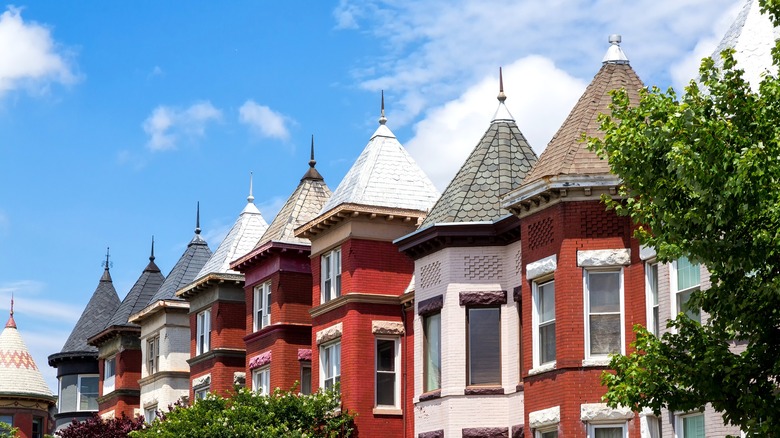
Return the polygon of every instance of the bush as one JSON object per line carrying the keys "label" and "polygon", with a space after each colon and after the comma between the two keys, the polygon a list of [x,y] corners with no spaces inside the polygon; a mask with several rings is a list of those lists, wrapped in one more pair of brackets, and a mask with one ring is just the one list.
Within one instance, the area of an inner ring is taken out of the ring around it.
{"label": "bush", "polygon": [[144,418],[140,416],[133,418],[128,417],[124,414],[122,417],[104,420],[96,414],[83,422],[79,422],[74,419],[68,427],[56,432],[56,436],[62,438],[127,438],[129,433],[135,430],[141,430],[144,426]]}

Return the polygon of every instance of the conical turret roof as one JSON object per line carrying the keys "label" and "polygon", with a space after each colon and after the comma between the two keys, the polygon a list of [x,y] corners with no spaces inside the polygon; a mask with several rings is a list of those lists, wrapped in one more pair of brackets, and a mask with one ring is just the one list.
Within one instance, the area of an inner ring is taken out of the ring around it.
{"label": "conical turret roof", "polygon": [[246,254],[251,251],[268,228],[268,224],[253,202],[252,191],[250,182],[250,193],[247,204],[226,236],[219,246],[196,276],[199,279],[210,274],[235,274],[240,275],[242,274],[229,268],[230,262]]}
{"label": "conical turret roof", "polygon": [[152,245],[152,252],[147,265],[114,314],[105,327],[106,329],[115,326],[132,326],[137,327],[137,325],[128,322],[130,316],[145,308],[154,294],[158,291],[165,279],[161,273],[159,268],[154,261],[153,243]]}
{"label": "conical turret roof", "polygon": [[13,316],[13,304],[11,314],[4,330],[0,334],[0,396],[19,396],[46,399],[53,402],[54,399],[51,392],[18,331]]}
{"label": "conical turret roof", "polygon": [[614,35],[609,38],[612,44],[605,57],[601,68],[589,85],[564,122],[541,155],[537,163],[522,183],[526,185],[550,177],[573,175],[595,176],[612,174],[608,162],[599,158],[595,153],[587,149],[587,144],[581,140],[583,134],[594,137],[603,137],[597,118],[600,113],[608,113],[611,100],[610,91],[623,88],[627,91],[631,104],[639,104],[639,90],[645,86],[630,65],[627,58],[619,46],[620,36]]}
{"label": "conical turret roof", "polygon": [[98,348],[87,343],[87,339],[103,329],[119,307],[121,302],[113,285],[107,261],[105,268],[98,285],[63,347],[60,353],[74,353],[93,352],[97,354]]}
{"label": "conical turret roof", "polygon": [[383,108],[379,126],[362,152],[323,208],[322,214],[342,204],[354,204],[425,211],[429,210],[440,195],[428,177],[417,164],[386,125]]}
{"label": "conical turret roof", "polygon": [[500,197],[519,185],[537,160],[536,155],[519,129],[504,103],[503,81],[501,80],[499,96],[499,105],[493,120],[485,133],[422,223],[421,228],[438,223],[494,221],[510,214],[501,207]]}
{"label": "conical turret roof", "polygon": [[317,216],[331,195],[331,191],[315,167],[313,138],[312,138],[310,166],[298,185],[260,239],[255,248],[259,247],[270,241],[309,245],[309,239],[295,237],[294,230]]}

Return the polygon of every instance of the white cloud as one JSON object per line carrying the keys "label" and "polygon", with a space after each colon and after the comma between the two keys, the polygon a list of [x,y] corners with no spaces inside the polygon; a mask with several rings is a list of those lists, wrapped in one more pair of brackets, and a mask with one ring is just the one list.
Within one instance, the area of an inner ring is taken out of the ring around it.
{"label": "white cloud", "polygon": [[290,134],[287,125],[288,119],[286,116],[274,111],[267,106],[258,104],[252,100],[248,100],[239,108],[239,118],[240,122],[246,124],[254,131],[263,137],[276,138],[282,140],[289,140]]}
{"label": "white cloud", "polygon": [[11,7],[0,15],[0,95],[21,87],[25,87],[39,91],[52,83],[70,84],[76,81],[76,76],[72,71],[66,56],[54,41],[48,28],[37,23],[25,22],[22,18],[20,9]]}
{"label": "white cloud", "polygon": [[175,149],[179,138],[183,136],[192,138],[204,136],[206,127],[208,123],[220,120],[223,112],[213,106],[209,101],[194,104],[187,108],[183,109],[165,106],[159,106],[153,110],[152,114],[143,122],[142,126],[144,130],[150,137],[146,147],[154,151],[159,151]]}
{"label": "white cloud", "polygon": [[[422,120],[414,125],[414,137],[405,142],[405,146],[438,188],[443,190],[484,133],[498,106],[498,70],[492,75],[486,76],[469,87],[458,97],[428,111]],[[586,87],[587,82],[573,77],[554,65],[551,60],[538,56],[530,56],[515,61],[504,68],[504,89],[508,97],[506,104],[529,143],[539,155],[542,151]]]}
{"label": "white cloud", "polygon": [[264,218],[269,224],[276,216],[287,200],[287,198],[276,196],[271,198],[257,204],[258,209],[261,211]]}

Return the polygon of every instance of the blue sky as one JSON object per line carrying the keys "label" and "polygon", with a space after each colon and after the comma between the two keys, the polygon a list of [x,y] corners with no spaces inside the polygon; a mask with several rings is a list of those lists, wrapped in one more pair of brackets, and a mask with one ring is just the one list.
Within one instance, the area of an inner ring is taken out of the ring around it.
{"label": "blue sky", "polygon": [[385,89],[388,124],[441,191],[485,130],[496,107],[498,66],[503,66],[507,105],[535,150],[540,153],[599,67],[611,32],[623,34],[623,48],[645,84],[679,88],[695,75],[700,57],[710,54],[742,4],[741,0],[601,0],[531,0],[523,2],[493,0],[345,1],[239,2],[31,2],[3,5],[0,24],[0,309],[7,309],[12,291],[15,296],[15,320],[52,390],[56,392],[55,371],[47,366],[47,355],[58,352],[98,283],[107,246],[111,246],[112,274],[120,299],[126,294],[148,261],[151,236],[155,235],[157,263],[166,275],[193,235],[196,202],[201,202],[201,228],[214,250],[247,201],[250,171],[254,173],[254,200],[269,223],[307,168],[310,136],[315,135],[317,167],[334,190],[377,126],[380,90]]}

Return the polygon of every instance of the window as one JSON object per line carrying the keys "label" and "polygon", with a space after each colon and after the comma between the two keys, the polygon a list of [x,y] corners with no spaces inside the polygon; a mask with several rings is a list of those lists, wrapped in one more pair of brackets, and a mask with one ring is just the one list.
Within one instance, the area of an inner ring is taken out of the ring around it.
{"label": "window", "polygon": [[269,325],[271,320],[271,282],[269,281],[255,287],[254,292],[254,331],[257,331]]}
{"label": "window", "polygon": [[533,352],[534,366],[538,366],[555,361],[556,357],[555,314],[555,292],[554,281],[550,281],[540,284],[534,283],[534,287],[532,296],[534,308],[533,319],[534,330],[533,347]]}
{"label": "window", "polygon": [[556,430],[538,431],[535,432],[535,438],[558,438],[558,434],[557,429]]}
{"label": "window", "polygon": [[626,438],[626,430],[625,425],[611,425],[607,424],[605,425],[589,425],[588,430],[588,438]]}
{"label": "window", "polygon": [[31,438],[43,438],[43,417],[34,416],[32,423],[32,431]]}
{"label": "window", "polygon": [[646,286],[647,318],[648,330],[657,337],[660,337],[660,320],[659,313],[658,290],[658,263],[647,263],[645,267],[646,271]]}
{"label": "window", "polygon": [[340,367],[341,345],[340,341],[335,343],[320,347],[321,374],[322,378],[321,386],[327,389],[334,387],[338,383],[340,382]]}
{"label": "window", "polygon": [[696,414],[678,416],[676,423],[676,438],[705,438],[704,415],[701,413],[694,413]]}
{"label": "window", "polygon": [[423,357],[424,363],[424,392],[434,391],[441,388],[441,313],[436,313],[423,317],[423,343],[424,353]]}
{"label": "window", "polygon": [[468,374],[467,385],[501,385],[500,317],[500,307],[491,307],[489,308],[467,308],[467,323],[468,336],[467,338],[468,360],[467,368]]}
{"label": "window", "polygon": [[387,339],[376,338],[375,383],[375,406],[399,407],[400,389],[400,379],[398,375],[400,370],[400,342],[399,338]]}
{"label": "window", "polygon": [[322,280],[321,284],[322,298],[323,303],[327,302],[341,295],[341,249],[338,248],[322,255],[321,260],[321,272]]}
{"label": "window", "polygon": [[606,357],[607,355],[621,352],[623,343],[622,319],[622,271],[595,271],[585,270],[585,299],[586,317],[585,322],[586,328],[585,332],[586,340],[586,358],[595,357]]}
{"label": "window", "polygon": [[194,393],[194,397],[196,400],[205,399],[209,392],[210,387],[208,385],[199,387],[193,389]]}
{"label": "window", "polygon": [[59,412],[90,411],[98,411],[98,405],[97,403],[99,375],[67,375],[60,378],[60,387],[58,403]]}
{"label": "window", "polygon": [[157,405],[155,405],[144,409],[144,418],[146,423],[151,423],[156,419],[157,415]]}
{"label": "window", "polygon": [[684,256],[672,263],[672,273],[671,277],[673,295],[672,300],[676,307],[672,309],[673,313],[672,317],[676,317],[677,313],[684,313],[691,319],[698,322],[701,322],[699,309],[692,309],[687,305],[692,292],[699,289],[700,285],[700,268],[698,264],[692,263]]}
{"label": "window", "polygon": [[210,330],[211,332],[210,310],[206,310],[197,314],[197,323],[196,346],[196,356],[207,352],[210,350]]}
{"label": "window", "polygon": [[158,372],[159,362],[159,335],[150,338],[147,343],[147,371],[149,375],[151,375]]}
{"label": "window", "polygon": [[116,363],[116,356],[109,358],[104,361],[104,370],[103,391],[103,395],[114,391],[115,385]]}
{"label": "window", "polygon": [[270,366],[265,366],[252,371],[252,389],[262,395],[270,395]]}
{"label": "window", "polygon": [[300,394],[307,395],[311,394],[311,362],[301,362],[300,388]]}
{"label": "window", "polygon": [[640,416],[641,422],[641,434],[642,438],[660,438],[662,437],[661,433],[660,420],[658,417],[651,415],[644,415]]}

